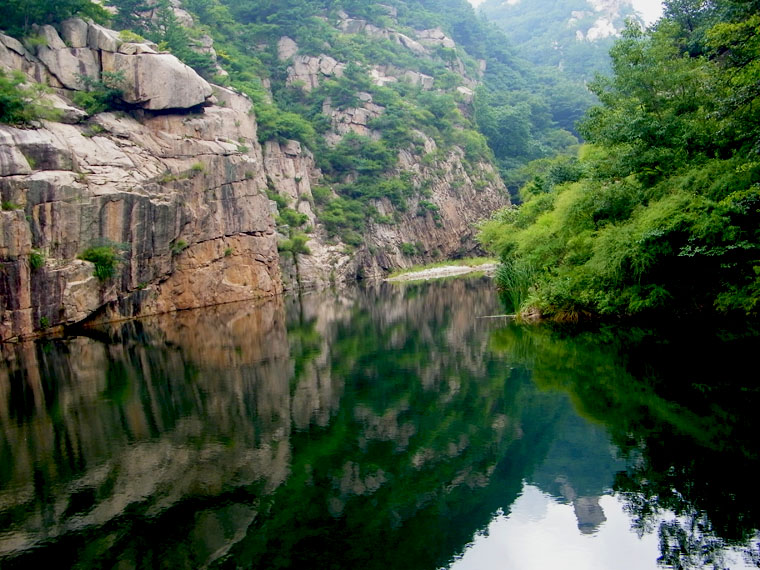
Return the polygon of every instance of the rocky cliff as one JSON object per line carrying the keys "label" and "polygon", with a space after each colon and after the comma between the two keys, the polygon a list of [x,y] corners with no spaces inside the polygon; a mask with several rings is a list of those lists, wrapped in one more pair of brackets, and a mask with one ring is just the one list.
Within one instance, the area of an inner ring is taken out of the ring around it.
{"label": "rocky cliff", "polygon": [[[40,29],[45,41],[34,54],[10,37],[0,35],[0,62],[55,87],[50,103],[60,109],[64,122],[43,121],[28,130],[0,125],[0,189],[3,205],[0,222],[0,339],[25,336],[39,329],[78,322],[96,315],[103,319],[129,317],[277,294],[282,290],[273,217],[267,196],[262,151],[256,140],[256,125],[247,99],[229,90],[211,86],[170,54],[158,54],[152,45],[121,42],[117,33],[74,19],[63,24],[61,37],[51,26]],[[85,88],[84,76],[97,81],[108,71],[123,76],[125,112],[99,113],[90,117],[70,104],[72,93]]]}
{"label": "rocky cliff", "polygon": [[[400,149],[393,174],[405,178],[412,189],[403,208],[384,197],[369,200],[375,214],[368,222],[360,242],[348,246],[321,225],[311,188],[318,185],[332,186],[331,198],[341,196],[335,186],[355,182],[356,173],[350,172],[337,180],[326,178],[315,165],[314,157],[294,142],[283,145],[272,143],[265,145],[265,164],[270,183],[296,210],[307,215],[313,232],[308,243],[310,254],[283,255],[281,262],[286,287],[297,282],[302,286],[321,285],[358,278],[383,276],[391,269],[478,252],[474,224],[509,202],[508,194],[495,168],[484,158],[469,160],[462,144],[439,146],[433,137],[419,130],[413,132],[415,143]],[[451,95],[458,103],[458,112],[465,116],[471,115],[474,92],[485,64],[471,77],[462,60],[456,55],[447,60],[440,73],[456,76],[454,87],[443,88],[436,82],[442,78],[396,64],[377,62],[367,66],[368,76],[379,94],[386,85],[402,85],[417,91]],[[393,27],[382,28],[340,10],[333,22],[335,29],[357,41],[377,41],[379,45],[396,44],[417,62],[439,62],[441,48],[456,54],[456,43],[440,29],[414,30],[412,37]],[[328,147],[336,147],[348,134],[379,141],[386,135],[378,125],[388,111],[369,90],[356,92],[354,106],[337,105],[327,96],[320,109],[329,127],[323,135]],[[285,36],[277,41],[276,52],[281,64],[287,65],[286,89],[309,93],[342,76],[351,62],[338,60],[326,54],[304,55],[295,39]],[[396,12],[386,5],[391,22],[395,22]]]}
{"label": "rocky cliff", "polygon": [[[415,143],[400,149],[390,176],[402,177],[410,190],[403,207],[378,195],[367,204],[372,211],[354,244],[330,231],[323,221],[319,201],[338,199],[340,190],[356,180],[350,171],[338,180],[324,176],[312,151],[293,139],[259,143],[251,100],[233,90],[210,84],[189,67],[151,42],[72,18],[57,27],[41,26],[33,42],[24,43],[0,33],[0,69],[24,72],[28,83],[48,85],[39,102],[53,111],[54,118],[19,127],[0,126],[0,267],[0,339],[8,340],[79,322],[126,318],[278,294],[286,288],[319,286],[386,274],[390,269],[475,252],[474,223],[508,201],[507,192],[487,159],[467,160],[463,146],[447,144],[443,149],[426,133],[415,131]],[[383,135],[375,124],[387,111],[368,91],[358,91],[355,106],[335,104],[327,97],[321,109],[328,126],[323,138],[330,149],[350,134],[377,141]],[[286,89],[307,92],[342,74],[352,62],[301,53],[296,41],[282,36],[276,46],[279,61],[287,67]],[[394,43],[418,58],[437,58],[435,49],[454,49],[455,43],[438,29],[417,31],[414,38],[393,29],[377,27],[341,12],[334,24],[341,34],[360,34]],[[376,64],[368,72],[375,86],[401,82],[422,92],[435,90],[435,76],[401,66]],[[284,202],[305,218],[306,247],[277,252],[291,234],[276,205]],[[461,78],[454,90],[462,113],[469,113],[477,77],[469,77],[460,58],[450,57],[445,70]],[[108,112],[84,111],[80,95],[118,86],[118,106]],[[214,53],[209,39],[202,48]],[[319,185],[321,197],[311,192]]]}

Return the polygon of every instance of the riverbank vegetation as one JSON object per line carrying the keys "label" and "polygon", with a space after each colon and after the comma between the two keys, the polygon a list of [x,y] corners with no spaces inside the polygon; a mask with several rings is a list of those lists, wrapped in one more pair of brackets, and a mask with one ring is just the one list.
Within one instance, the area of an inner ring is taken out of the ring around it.
{"label": "riverbank vegetation", "polygon": [[513,292],[515,309],[537,311],[556,320],[575,320],[585,315],[628,316],[658,313],[681,314],[710,313],[758,316],[760,309],[760,64],[760,2],[726,0],[684,2],[666,1],[666,17],[649,31],[631,24],[611,51],[613,76],[599,78],[590,86],[601,101],[578,126],[587,143],[575,157],[564,156],[532,163],[533,177],[521,190],[522,205],[501,210],[482,226],[481,242],[504,261],[496,279],[500,286]]}

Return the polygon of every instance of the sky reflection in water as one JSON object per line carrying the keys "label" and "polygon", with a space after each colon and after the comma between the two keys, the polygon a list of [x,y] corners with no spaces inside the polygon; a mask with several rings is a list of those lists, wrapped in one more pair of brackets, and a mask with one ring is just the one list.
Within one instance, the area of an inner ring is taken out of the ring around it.
{"label": "sky reflection in water", "polygon": [[[607,495],[600,497],[599,502],[606,519],[592,533],[584,533],[578,527],[578,522],[572,506],[561,502],[533,485],[525,484],[521,494],[511,507],[510,514],[498,513],[489,524],[486,531],[478,533],[462,555],[448,567],[452,570],[544,570],[548,568],[560,568],[568,570],[655,570],[663,567],[656,564],[660,553],[657,534],[651,532],[640,537],[631,531],[631,519],[624,509],[624,502],[618,497]],[[726,567],[734,570],[758,568],[742,558],[741,552],[726,552],[725,559]],[[672,513],[664,513],[666,518],[673,518]]]}
{"label": "sky reflection in water", "polygon": [[[107,327],[79,337],[2,348],[0,382],[0,567],[59,567],[102,568],[202,567],[417,569],[454,568],[655,568],[660,555],[668,564],[696,568],[719,560],[732,545],[756,555],[757,499],[756,388],[718,379],[706,398],[703,385],[719,371],[736,380],[750,338],[721,353],[713,339],[705,339],[717,362],[682,359],[679,342],[640,331],[603,330],[575,335],[477,318],[502,312],[488,281],[457,280],[438,283],[380,286],[183,313]],[[709,354],[706,347],[687,345],[694,354]],[[662,524],[675,511],[679,524]]]}

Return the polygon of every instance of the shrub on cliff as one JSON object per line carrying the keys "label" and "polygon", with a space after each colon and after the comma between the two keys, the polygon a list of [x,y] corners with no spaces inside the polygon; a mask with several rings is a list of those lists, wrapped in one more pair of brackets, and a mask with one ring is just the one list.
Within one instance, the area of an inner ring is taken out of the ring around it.
{"label": "shrub on cliff", "polygon": [[59,113],[40,98],[46,91],[44,86],[35,83],[27,84],[28,78],[22,73],[18,71],[7,73],[0,68],[0,123],[19,125],[25,124],[38,119],[56,119]]}
{"label": "shrub on cliff", "polygon": [[122,103],[123,87],[125,81],[123,72],[111,72],[103,71],[101,80],[95,80],[87,76],[80,76],[88,91],[75,91],[72,97],[74,103],[87,111],[90,115],[116,108]]}
{"label": "shrub on cliff", "polygon": [[94,273],[98,280],[102,282],[109,280],[115,275],[116,269],[121,261],[118,245],[108,244],[107,245],[93,246],[88,248],[77,257],[82,260],[94,263]]}

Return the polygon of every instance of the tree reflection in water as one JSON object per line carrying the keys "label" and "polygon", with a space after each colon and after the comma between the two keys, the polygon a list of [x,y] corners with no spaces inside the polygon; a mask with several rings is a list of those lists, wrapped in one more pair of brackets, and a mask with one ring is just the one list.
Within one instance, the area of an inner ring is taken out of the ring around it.
{"label": "tree reflection in water", "polygon": [[[116,325],[79,337],[4,348],[0,375],[0,563],[5,568],[49,565],[79,567],[188,567],[438,568],[447,565],[500,510],[507,513],[527,480],[574,508],[580,530],[593,534],[606,519],[598,498],[613,489],[623,496],[637,530],[661,532],[664,565],[693,567],[717,561],[726,547],[754,545],[758,506],[750,483],[757,468],[755,408],[757,389],[735,379],[751,339],[703,346],[664,344],[665,335],[612,329],[569,335],[539,327],[523,328],[480,317],[502,312],[487,280],[458,280],[436,283],[370,287],[184,313]],[[688,350],[722,360],[720,366],[686,357]],[[664,511],[676,513],[676,522],[661,522]]]}
{"label": "tree reflection in water", "polygon": [[760,466],[756,436],[759,426],[757,410],[760,388],[755,377],[746,375],[759,343],[753,330],[736,336],[724,332],[710,334],[708,329],[669,328],[656,330],[607,328],[585,332],[511,327],[493,333],[493,347],[519,356],[541,388],[567,390],[579,414],[603,425],[629,467],[616,474],[613,488],[624,500],[634,528],[639,534],[658,532],[661,554],[659,564],[675,568],[723,567],[726,550],[739,550],[748,565],[760,565],[758,542],[760,504],[755,483]]}

